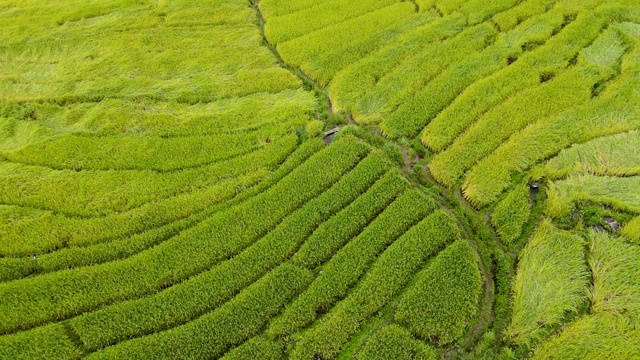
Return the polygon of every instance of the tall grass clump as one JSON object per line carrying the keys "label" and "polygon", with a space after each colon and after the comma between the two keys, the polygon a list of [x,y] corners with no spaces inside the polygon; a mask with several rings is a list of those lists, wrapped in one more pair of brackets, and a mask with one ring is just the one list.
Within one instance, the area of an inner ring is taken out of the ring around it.
{"label": "tall grass clump", "polygon": [[520,255],[517,274],[513,286],[514,295],[512,320],[506,331],[506,337],[511,344],[528,349],[539,343],[553,333],[564,323],[579,315],[586,308],[587,300],[589,275],[585,260],[585,240],[579,235],[556,229],[549,220],[544,220]]}
{"label": "tall grass clump", "polygon": [[469,243],[463,240],[459,240],[448,247],[429,263],[427,268],[419,274],[418,281],[402,296],[394,317],[398,322],[407,326],[410,331],[422,339],[429,339],[435,341],[442,346],[449,344],[461,337],[464,332],[471,324],[477,313],[483,286],[483,279],[478,266],[478,257]]}
{"label": "tall grass clump", "polygon": [[498,204],[491,215],[491,223],[496,229],[502,240],[506,245],[510,244],[519,237],[525,224],[528,220],[531,210],[530,192],[529,188],[526,184],[518,185],[514,190],[513,190],[501,201]]}

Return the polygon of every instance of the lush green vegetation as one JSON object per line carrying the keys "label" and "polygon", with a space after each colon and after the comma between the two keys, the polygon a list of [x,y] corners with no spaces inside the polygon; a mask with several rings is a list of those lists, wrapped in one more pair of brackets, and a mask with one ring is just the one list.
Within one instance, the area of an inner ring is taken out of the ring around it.
{"label": "lush green vegetation", "polygon": [[168,0],[21,0],[0,1],[0,359],[361,359],[631,359],[640,357],[640,56],[640,3],[636,0]]}
{"label": "lush green vegetation", "polygon": [[505,334],[511,343],[528,348],[538,343],[562,323],[579,314],[586,305],[588,273],[585,261],[585,240],[577,235],[556,229],[550,222],[544,220],[521,254],[514,285],[513,318]]}

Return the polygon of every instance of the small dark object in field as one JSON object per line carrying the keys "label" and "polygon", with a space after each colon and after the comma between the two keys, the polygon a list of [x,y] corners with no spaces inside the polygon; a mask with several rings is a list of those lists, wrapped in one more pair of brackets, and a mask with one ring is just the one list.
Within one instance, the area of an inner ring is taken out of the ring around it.
{"label": "small dark object in field", "polygon": [[611,229],[614,232],[618,231],[621,227],[621,225],[618,221],[613,218],[609,217],[605,217],[603,220]]}
{"label": "small dark object in field", "polygon": [[324,143],[327,144],[331,143],[331,142],[335,136],[335,134],[342,128],[338,127],[336,127],[332,129],[325,132],[324,135]]}
{"label": "small dark object in field", "polygon": [[541,187],[541,182],[538,180],[530,182],[529,184],[530,192],[530,196],[534,199],[537,195],[539,191],[540,185]]}

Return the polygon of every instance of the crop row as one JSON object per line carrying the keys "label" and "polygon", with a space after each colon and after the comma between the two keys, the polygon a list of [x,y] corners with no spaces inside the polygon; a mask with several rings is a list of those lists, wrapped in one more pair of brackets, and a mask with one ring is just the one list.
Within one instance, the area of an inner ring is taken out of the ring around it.
{"label": "crop row", "polygon": [[585,240],[578,235],[556,229],[549,221],[544,220],[521,254],[513,287],[514,295],[512,320],[506,331],[506,336],[511,344],[529,348],[543,340],[565,321],[579,314],[587,302],[588,269],[585,263]]}
{"label": "crop row", "polygon": [[[426,126],[422,133],[422,142],[432,150],[440,152],[453,142],[464,130],[486,112],[517,92],[539,84],[541,74],[552,72],[557,73],[562,72],[572,58],[599,35],[602,24],[602,20],[589,13],[582,13],[572,22],[568,24],[556,35],[534,50],[511,58],[512,64],[501,70],[471,85],[447,107]],[[559,13],[557,11],[545,16],[555,16],[557,22]]]}
{"label": "crop row", "polygon": [[640,304],[637,300],[640,296],[640,248],[635,245],[626,243],[623,239],[604,233],[590,231],[588,238],[590,244],[588,261],[591,268],[593,289],[590,293],[591,314],[612,313],[627,317],[634,326],[640,325]]}
{"label": "crop row", "polygon": [[512,184],[512,174],[529,168],[537,162],[554,155],[573,144],[585,142],[595,138],[637,129],[640,124],[640,109],[635,105],[640,98],[631,85],[640,81],[640,52],[637,47],[633,52],[622,58],[621,73],[616,79],[611,81],[600,94],[583,105],[574,107],[530,125],[512,136],[493,153],[481,161],[468,173],[464,184],[465,195],[475,203],[483,205],[494,201],[498,195]]}
{"label": "crop row", "polygon": [[360,351],[357,358],[359,360],[386,360],[390,359],[403,360],[434,360],[438,359],[437,352],[430,346],[424,342],[415,339],[411,333],[404,328],[397,325],[393,324],[384,327],[376,332],[367,342]]}
{"label": "crop row", "polygon": [[[226,182],[219,186],[190,194],[186,194],[161,202],[149,204],[133,211],[105,217],[89,219],[72,219],[45,212],[25,213],[21,215],[19,208],[15,213],[16,219],[0,229],[4,241],[0,242],[5,255],[20,256],[38,254],[43,263],[55,263],[67,261],[77,255],[82,257],[86,255],[93,257],[104,251],[111,251],[100,245],[129,237],[192,215],[201,210],[206,210],[228,196],[236,195],[234,199],[245,199],[271,186],[298,166],[322,147],[322,142],[318,140],[304,143],[276,170],[257,186],[249,187],[266,175],[263,171],[257,171],[253,174],[235,181]],[[57,251],[45,254],[40,253],[65,248],[64,255],[56,255]],[[205,211],[205,215],[210,215],[218,210]],[[8,218],[15,216],[8,212]],[[4,259],[0,259],[1,264]]]}
{"label": "crop row", "polygon": [[[475,123],[446,150],[436,156],[430,164],[430,168],[434,177],[447,186],[452,186],[477,162],[491,153],[514,133],[531,124],[570,108],[588,102],[592,97],[592,91],[597,84],[605,81],[614,75],[620,59],[625,49],[613,32],[605,32],[602,36],[604,42],[611,46],[606,47],[597,42],[583,50],[576,66],[549,80],[541,78],[542,84],[522,91],[489,111]],[[465,187],[468,193],[472,192],[473,188]]]}
{"label": "crop row", "polygon": [[281,316],[274,319],[266,332],[271,336],[281,336],[296,333],[312,323],[318,316],[321,311],[326,311],[331,308],[332,304],[348,295],[350,289],[367,270],[380,253],[412,226],[435,209],[435,203],[414,190],[402,195],[387,207],[365,230],[352,240],[325,264],[321,268],[321,273],[306,290],[287,307]]}
{"label": "crop row", "polygon": [[70,324],[88,348],[94,350],[124,340],[163,330],[189,321],[198,315],[215,308],[229,299],[237,292],[258,279],[270,270],[290,257],[314,230],[319,225],[353,201],[382,175],[389,168],[389,164],[380,157],[373,155],[360,162],[356,168],[346,175],[333,186],[286,218],[274,229],[243,252],[231,259],[220,264],[212,269],[153,296],[116,304],[71,320]]}
{"label": "crop row", "polygon": [[346,136],[312,157],[270,189],[226,211],[217,213],[205,221],[156,247],[125,260],[89,267],[53,273],[0,285],[0,315],[0,332],[4,333],[27,328],[99,308],[116,300],[123,300],[164,288],[200,272],[240,252],[277,225],[286,216],[328,188],[359,162],[368,152],[367,146],[351,137]]}
{"label": "crop row", "polygon": [[[328,86],[334,77],[341,71],[351,65],[369,56],[377,50],[395,42],[396,40],[417,29],[440,19],[439,15],[434,10],[426,13],[414,13],[399,21],[395,22],[388,26],[381,26],[367,33],[362,33],[360,37],[354,38],[345,38],[344,42],[338,43],[332,48],[326,49],[307,60],[300,66],[305,73],[309,74],[323,86]],[[352,20],[352,26],[358,27],[361,21],[365,21],[368,19],[360,17]]]}
{"label": "crop row", "polygon": [[[44,36],[10,47],[7,65],[13,74],[20,74],[14,86],[3,87],[0,97],[11,102],[50,101],[59,103],[73,101],[94,101],[106,98],[159,98],[191,103],[206,102],[219,99],[242,96],[260,92],[277,93],[287,89],[299,88],[301,82],[289,71],[274,66],[272,54],[265,48],[260,46],[261,37],[258,29],[250,24],[243,25],[200,27],[179,27],[161,26],[156,15],[135,12],[106,28],[101,24],[81,23],[78,27],[66,28],[65,36],[53,38]],[[87,54],[91,54],[102,61],[87,61]],[[39,54],[46,54],[47,62],[38,61]],[[218,46],[210,46],[210,38],[216,38]],[[100,38],[100,41],[86,42],[87,37]],[[156,48],[164,48],[160,57],[156,53]]]}
{"label": "crop row", "polygon": [[546,211],[547,215],[556,218],[562,217],[568,215],[574,202],[583,201],[608,204],[618,209],[635,213],[640,213],[640,176],[624,178],[605,176],[600,176],[584,175],[571,177],[565,180],[550,183],[549,187]]}
{"label": "crop row", "polygon": [[330,26],[306,35],[278,44],[277,48],[285,61],[294,66],[299,66],[318,54],[330,49],[348,44],[382,30],[384,28],[404,20],[414,14],[414,5],[406,2],[401,2],[364,15],[354,19]]}
{"label": "crop row", "polygon": [[9,163],[0,163],[0,200],[6,205],[17,205],[44,210],[50,210],[58,214],[73,217],[105,216],[117,212],[132,211],[151,202],[171,201],[165,198],[181,195],[193,195],[223,180],[256,172],[262,169],[272,169],[282,162],[297,147],[297,139],[295,135],[288,135],[245,155],[199,168],[167,173],[158,173],[151,171],[93,171],[53,170],[38,166],[31,166]]}
{"label": "crop row", "polygon": [[167,331],[160,332],[144,337],[126,341],[92,354],[86,359],[136,358],[173,359],[177,358],[204,359],[221,357],[229,347],[240,343],[254,335],[265,325],[272,316],[276,315],[287,302],[303,289],[311,280],[313,276],[309,270],[299,268],[289,264],[283,264],[263,278],[243,291],[230,301],[217,309],[189,323]]}
{"label": "crop row", "polygon": [[492,22],[498,26],[501,32],[507,31],[513,28],[528,18],[546,12],[558,0],[528,0],[523,2],[511,8],[492,17]]}
{"label": "crop row", "polygon": [[62,105],[47,103],[5,104],[0,107],[0,114],[8,120],[28,120],[37,117],[39,126],[54,133],[64,132],[77,133],[94,136],[104,136],[126,134],[142,134],[154,136],[169,137],[222,134],[261,128],[270,125],[279,125],[300,124],[314,108],[316,101],[311,93],[300,89],[288,89],[279,93],[258,93],[243,97],[226,99],[202,104],[187,104],[168,101],[108,99],[99,102],[81,103],[73,103]]}
{"label": "crop row", "polygon": [[631,220],[621,231],[621,233],[635,244],[640,244],[640,215]]}
{"label": "crop row", "polygon": [[531,212],[530,190],[526,184],[520,184],[514,189],[501,201],[498,204],[491,215],[491,223],[496,229],[501,239],[505,245],[510,244],[518,238],[521,234],[524,226],[528,220]]}
{"label": "crop row", "polygon": [[356,2],[345,0],[329,0],[291,14],[270,18],[265,25],[265,34],[270,43],[277,44],[299,37],[334,24],[342,22],[379,9],[400,1],[398,0],[364,0]]}
{"label": "crop row", "polygon": [[292,258],[292,262],[297,265],[313,269],[329,260],[331,256],[357,235],[369,224],[391,203],[408,188],[408,183],[398,171],[391,171],[376,183],[365,193],[359,197],[354,202],[327,221],[319,226],[317,230],[306,240],[299,250]]}
{"label": "crop row", "polygon": [[426,46],[414,55],[405,59],[397,66],[378,80],[374,87],[363,96],[352,110],[354,119],[360,123],[378,123],[405,101],[421,89],[432,79],[442,72],[446,68],[463,60],[472,54],[483,49],[494,40],[497,35],[495,28],[488,24],[483,24],[465,30],[455,37],[444,41]]}
{"label": "crop row", "polygon": [[[460,62],[449,67],[426,86],[416,93],[395,112],[381,123],[381,128],[386,135],[393,137],[411,137],[417,135],[438,113],[452,102],[467,86],[508,66],[510,58],[516,57],[527,51],[527,44],[540,44],[551,38],[564,21],[562,15],[557,12],[551,12],[530,19],[506,33],[500,33],[496,41],[483,51],[469,54],[467,58]],[[493,31],[497,33],[495,28],[491,27]]]}
{"label": "crop row", "polygon": [[537,360],[548,359],[629,359],[640,358],[640,330],[631,326],[625,318],[618,315],[605,313],[606,314],[587,315],[566,326],[560,334],[556,337],[538,347],[531,358]]}
{"label": "crop row", "polygon": [[545,164],[544,174],[551,178],[563,178],[569,175],[582,174],[588,174],[618,176],[625,176],[640,175],[640,152],[636,151],[640,146],[640,132],[636,131],[613,135],[592,140],[583,144],[578,144],[562,151],[554,158]]}
{"label": "crop row", "polygon": [[478,265],[479,259],[469,242],[462,240],[458,240],[439,254],[418,277],[417,282],[403,295],[395,314],[395,320],[402,324],[406,324],[410,331],[423,339],[436,339],[440,345],[448,344],[460,337],[476,316],[483,287],[483,280]]}
{"label": "crop row", "polygon": [[460,236],[456,222],[443,211],[438,211],[427,217],[402,235],[379,256],[358,284],[345,299],[337,303],[326,316],[322,318],[316,326],[301,334],[291,355],[292,359],[308,359],[317,354],[326,359],[334,358],[353,335],[358,332],[362,323],[381,309],[401,292],[413,275],[423,264],[426,259]]}
{"label": "crop row", "polygon": [[367,91],[373,89],[379,79],[396,67],[406,58],[413,56],[432,44],[454,36],[462,30],[465,23],[464,16],[456,15],[439,19],[421,26],[398,37],[388,44],[377,51],[341,70],[335,77],[329,86],[329,92],[335,109],[341,111],[352,111]]}

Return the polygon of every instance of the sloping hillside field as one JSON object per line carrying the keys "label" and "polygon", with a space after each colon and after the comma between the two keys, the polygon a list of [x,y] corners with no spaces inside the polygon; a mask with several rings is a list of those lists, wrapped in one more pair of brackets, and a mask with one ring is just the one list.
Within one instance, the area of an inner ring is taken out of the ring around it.
{"label": "sloping hillside field", "polygon": [[152,359],[299,360],[562,359],[640,359],[640,0],[0,0],[0,359]]}

